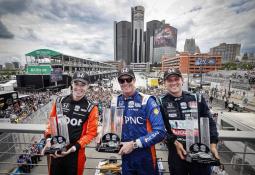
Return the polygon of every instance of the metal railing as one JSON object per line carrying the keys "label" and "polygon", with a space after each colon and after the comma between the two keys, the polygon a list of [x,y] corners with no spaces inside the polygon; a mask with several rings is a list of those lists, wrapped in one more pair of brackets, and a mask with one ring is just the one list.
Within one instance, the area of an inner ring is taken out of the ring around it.
{"label": "metal railing", "polygon": [[[0,136],[0,174],[9,174],[10,170],[19,165],[16,160],[18,155],[25,153],[21,151],[25,149],[25,147],[34,143],[34,140],[39,140],[42,136],[42,134],[46,127],[46,124],[16,124],[0,123],[0,132],[2,133]],[[226,158],[221,161],[225,166],[227,170],[235,168],[235,173],[241,175],[246,174],[246,171],[249,170],[255,172],[255,163],[252,162],[255,161],[255,152],[253,147],[252,149],[249,143],[251,142],[255,143],[255,131],[228,131],[220,130],[219,133],[220,140],[219,147],[219,152],[221,156],[228,155],[229,159]],[[94,156],[94,154],[87,155],[86,170],[85,169],[86,174],[91,174],[88,171],[94,174],[93,171],[96,171],[97,167],[94,166],[95,162],[109,157],[109,153],[100,153],[99,157]],[[165,168],[164,174],[169,174],[168,170],[167,157],[167,148],[162,149],[158,144],[157,146],[157,154],[159,159],[160,157]],[[234,151],[228,148],[225,143],[230,142],[228,141],[232,141],[234,145],[237,143],[242,143],[242,147],[238,151]],[[43,167],[43,171],[38,174],[44,173],[47,174],[47,163],[46,162],[42,163],[39,163],[38,166]],[[95,146],[92,144],[88,146],[87,145],[86,149],[89,153],[95,151]],[[35,164],[28,164],[34,167]],[[120,156],[116,159],[120,160]],[[234,175],[233,173],[230,174]]]}

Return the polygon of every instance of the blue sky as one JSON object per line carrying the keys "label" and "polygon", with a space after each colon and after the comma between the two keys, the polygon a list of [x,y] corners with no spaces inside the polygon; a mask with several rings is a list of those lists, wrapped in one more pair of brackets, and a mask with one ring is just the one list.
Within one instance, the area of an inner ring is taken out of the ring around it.
{"label": "blue sky", "polygon": [[131,7],[141,5],[145,7],[145,22],[152,20],[164,20],[171,25],[178,29],[177,46],[177,51],[183,51],[184,43],[186,38],[195,38],[197,44],[202,52],[208,52],[210,48],[216,46],[220,43],[224,42],[229,43],[241,43],[242,52],[255,52],[255,0],[152,0],[137,1],[131,0],[61,0],[56,1],[52,0],[37,1],[35,0],[0,0],[0,63],[8,61],[21,61],[24,65],[25,61],[25,53],[42,48],[46,48],[56,50],[63,53],[83,58],[91,58],[98,61],[113,60],[113,22],[124,20],[130,21],[131,13]]}

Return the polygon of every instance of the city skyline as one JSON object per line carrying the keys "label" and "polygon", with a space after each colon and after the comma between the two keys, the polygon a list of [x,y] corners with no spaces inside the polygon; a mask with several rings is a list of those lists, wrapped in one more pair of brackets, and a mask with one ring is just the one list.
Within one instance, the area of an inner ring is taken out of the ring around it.
{"label": "city skyline", "polygon": [[202,53],[209,52],[210,48],[214,47],[224,42],[229,44],[238,43],[242,45],[241,52],[255,52],[254,32],[255,26],[255,19],[254,15],[255,9],[255,1],[249,0],[240,0],[232,2],[231,0],[223,1],[218,0],[209,2],[204,0],[192,1],[187,0],[180,3],[179,1],[118,1],[108,0],[103,2],[99,0],[93,1],[74,1],[70,2],[65,0],[59,1],[41,1],[19,0],[7,1],[9,0],[0,0],[0,63],[15,61],[20,61],[23,65],[25,62],[25,54],[34,50],[46,48],[58,51],[65,54],[82,58],[91,58],[98,61],[114,60],[113,37],[113,22],[126,20],[131,22],[131,7],[142,5],[145,9],[145,16],[144,25],[146,30],[146,22],[153,20],[164,20],[172,26],[176,27],[178,31],[177,46],[177,51],[183,51],[185,39],[190,38],[194,38]]}

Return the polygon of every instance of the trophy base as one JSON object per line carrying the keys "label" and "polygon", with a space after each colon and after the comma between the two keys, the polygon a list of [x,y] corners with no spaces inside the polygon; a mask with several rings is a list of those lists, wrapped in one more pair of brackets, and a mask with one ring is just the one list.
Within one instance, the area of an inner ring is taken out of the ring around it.
{"label": "trophy base", "polygon": [[109,147],[108,145],[102,144],[98,144],[96,147],[96,151],[100,152],[113,153],[118,153],[121,147],[120,146],[116,147]]}
{"label": "trophy base", "polygon": [[120,143],[120,139],[118,135],[113,133],[108,133],[106,134],[102,137],[101,142],[97,144],[96,149],[99,152],[117,153],[118,153],[121,147]]}
{"label": "trophy base", "polygon": [[52,136],[51,142],[50,140],[52,146],[50,148],[46,148],[45,153],[45,155],[51,154],[55,154],[56,151],[58,153],[56,154],[61,154],[61,152],[66,151],[66,139],[62,136],[54,136],[53,138]]}
{"label": "trophy base", "polygon": [[199,153],[191,153],[186,156],[186,161],[192,163],[203,164],[213,166],[220,166],[220,161],[217,159],[216,159],[210,154],[202,152],[197,152]]}
{"label": "trophy base", "polygon": [[187,154],[186,159],[187,162],[194,163],[203,164],[213,166],[218,166],[220,165],[220,161],[214,157],[210,151],[210,149],[204,144],[200,143],[196,143],[190,146],[190,152]]}
{"label": "trophy base", "polygon": [[64,149],[54,148],[50,148],[46,150],[45,151],[45,155],[54,154],[57,152],[57,154],[61,154],[63,150],[64,151],[66,150]]}

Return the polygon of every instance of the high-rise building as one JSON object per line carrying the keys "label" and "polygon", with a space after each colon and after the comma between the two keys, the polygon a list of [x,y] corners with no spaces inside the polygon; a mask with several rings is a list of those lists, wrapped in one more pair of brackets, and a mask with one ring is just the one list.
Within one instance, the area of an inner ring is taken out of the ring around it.
{"label": "high-rise building", "polygon": [[153,59],[152,63],[160,63],[163,56],[170,57],[174,57],[176,54],[177,36],[177,29],[173,27],[168,24],[163,24],[162,27],[155,31],[154,44]]}
{"label": "high-rise building", "polygon": [[144,55],[144,50],[145,52],[144,45],[144,7],[142,6],[131,7],[131,12],[132,30],[132,62],[134,63],[138,63],[145,62]]}
{"label": "high-rise building", "polygon": [[196,46],[195,39],[191,38],[192,39],[186,39],[185,42],[184,48],[184,52],[187,52],[193,54],[196,52]]}
{"label": "high-rise building", "polygon": [[12,63],[6,62],[5,65],[5,69],[14,69],[14,65]]}
{"label": "high-rise building", "polygon": [[240,56],[240,52],[241,44],[230,44],[222,43],[218,46],[214,47],[210,49],[210,53],[214,55],[217,54],[217,55],[221,55],[222,57],[222,63],[230,62],[231,61],[235,61],[237,56]]}
{"label": "high-rise building", "polygon": [[153,55],[153,47],[155,46],[153,46],[155,34],[155,31],[160,28],[161,28],[163,23],[157,20],[153,20],[146,23],[146,31],[145,48],[145,62],[149,62],[152,63],[154,62]]}
{"label": "high-rise building", "polygon": [[132,44],[131,29],[131,23],[127,21],[123,21],[117,22],[115,20],[114,25],[114,60],[124,62],[129,65],[132,60],[132,51],[131,53],[132,48]]}
{"label": "high-rise building", "polygon": [[12,62],[12,64],[13,64],[15,69],[19,69],[20,67],[20,62]]}

